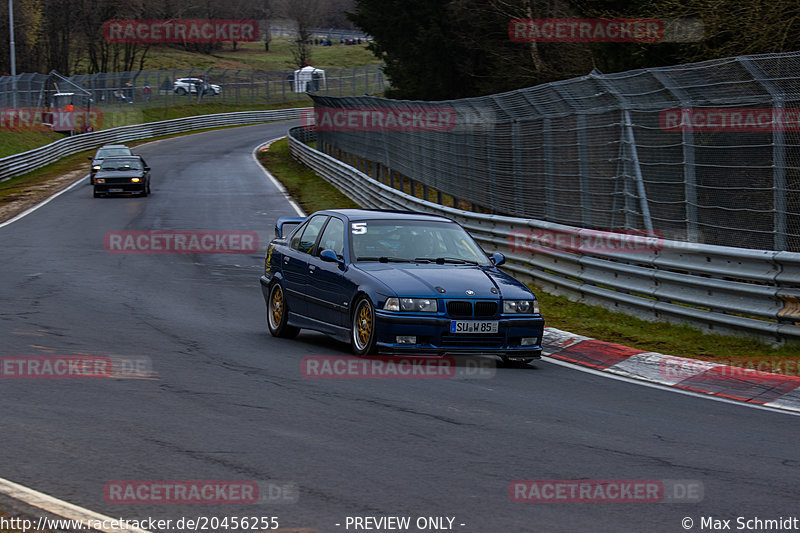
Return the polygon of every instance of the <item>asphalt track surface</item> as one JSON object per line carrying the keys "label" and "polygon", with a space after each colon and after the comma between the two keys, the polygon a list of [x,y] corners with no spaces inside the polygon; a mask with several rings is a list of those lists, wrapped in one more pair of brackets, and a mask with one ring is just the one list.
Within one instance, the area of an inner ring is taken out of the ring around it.
{"label": "asphalt track surface", "polygon": [[[152,362],[153,379],[1,379],[0,395],[3,429],[0,441],[0,476],[111,517],[177,519],[183,517],[278,516],[281,528],[303,527],[325,532],[368,530],[345,528],[347,516],[385,516],[454,517],[453,530],[473,533],[545,531],[684,531],[680,520],[689,516],[700,531],[702,517],[729,521],[735,531],[737,517],[772,519],[800,516],[800,433],[798,417],[644,387],[542,361],[529,369],[499,368],[492,379],[312,380],[301,376],[301,359],[313,355],[348,355],[347,347],[307,331],[294,340],[272,339],[265,326],[265,307],[258,283],[264,254],[114,254],[104,251],[104,234],[118,230],[250,230],[259,232],[263,251],[277,217],[294,213],[282,194],[269,182],[252,157],[254,146],[286,133],[286,122],[209,132],[151,143],[137,149],[153,167],[153,194],[148,198],[94,199],[84,182],[26,217],[1,229],[0,356],[98,354],[115,358],[142,358]],[[509,484],[520,479],[690,480],[702,483],[704,495],[699,503],[515,503],[509,498]],[[240,480],[298,486],[297,503],[206,505],[108,502],[103,487],[116,480]]]}

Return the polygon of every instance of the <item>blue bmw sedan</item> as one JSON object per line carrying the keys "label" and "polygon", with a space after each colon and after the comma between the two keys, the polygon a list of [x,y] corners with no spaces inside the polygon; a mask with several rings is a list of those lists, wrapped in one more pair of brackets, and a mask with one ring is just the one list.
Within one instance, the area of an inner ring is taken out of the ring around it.
{"label": "blue bmw sedan", "polygon": [[352,209],[319,211],[306,218],[284,217],[276,223],[276,237],[268,246],[261,286],[267,309],[267,324],[271,335],[279,337],[295,337],[302,328],[322,332],[351,345],[356,356],[380,353],[430,354],[495,354],[506,362],[526,364],[540,356],[544,323],[535,295],[523,284],[498,268],[506,260],[502,254],[487,255],[461,225],[445,217],[405,212]]}

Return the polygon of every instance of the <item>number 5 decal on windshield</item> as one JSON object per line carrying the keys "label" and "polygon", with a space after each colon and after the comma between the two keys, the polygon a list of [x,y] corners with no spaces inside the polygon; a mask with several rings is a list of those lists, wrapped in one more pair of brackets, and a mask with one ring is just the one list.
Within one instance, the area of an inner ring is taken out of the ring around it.
{"label": "number 5 decal on windshield", "polygon": [[352,230],[352,234],[356,235],[365,234],[367,231],[367,223],[365,222],[362,222],[358,223],[352,223],[351,226]]}

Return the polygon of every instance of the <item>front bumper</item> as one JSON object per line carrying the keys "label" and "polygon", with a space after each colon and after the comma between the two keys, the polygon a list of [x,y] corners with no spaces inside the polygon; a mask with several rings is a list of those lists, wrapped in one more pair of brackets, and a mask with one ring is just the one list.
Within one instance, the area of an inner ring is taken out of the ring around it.
{"label": "front bumper", "polygon": [[[375,314],[377,329],[377,348],[383,353],[452,354],[493,354],[511,358],[537,358],[541,356],[544,319],[540,317],[528,317],[489,319],[498,321],[498,332],[491,334],[455,334],[450,332],[451,319],[440,316],[422,316],[418,314],[408,315],[376,310]],[[397,342],[397,336],[415,336],[417,342],[413,344],[402,344]],[[521,346],[521,339],[535,337],[537,342],[530,345]]]}

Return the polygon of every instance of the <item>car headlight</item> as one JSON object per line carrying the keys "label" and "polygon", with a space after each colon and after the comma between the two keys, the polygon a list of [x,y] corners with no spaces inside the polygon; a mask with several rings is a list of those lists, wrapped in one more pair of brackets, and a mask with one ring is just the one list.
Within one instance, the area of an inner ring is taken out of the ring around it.
{"label": "car headlight", "polygon": [[98,170],[102,167],[99,165],[94,165],[92,168],[95,170]]}
{"label": "car headlight", "polygon": [[136,183],[138,183],[140,180],[140,178],[134,177],[135,178],[131,178],[131,182]]}
{"label": "car headlight", "polygon": [[96,178],[95,181],[95,183],[104,184],[105,182],[106,181],[102,178]]}
{"label": "car headlight", "polygon": [[503,314],[538,314],[539,312],[538,304],[537,300],[507,300],[503,302]]}
{"label": "car headlight", "polygon": [[383,307],[384,310],[391,311],[420,312],[437,312],[437,303],[436,299],[415,298],[402,298],[392,297],[387,299],[387,300]]}

